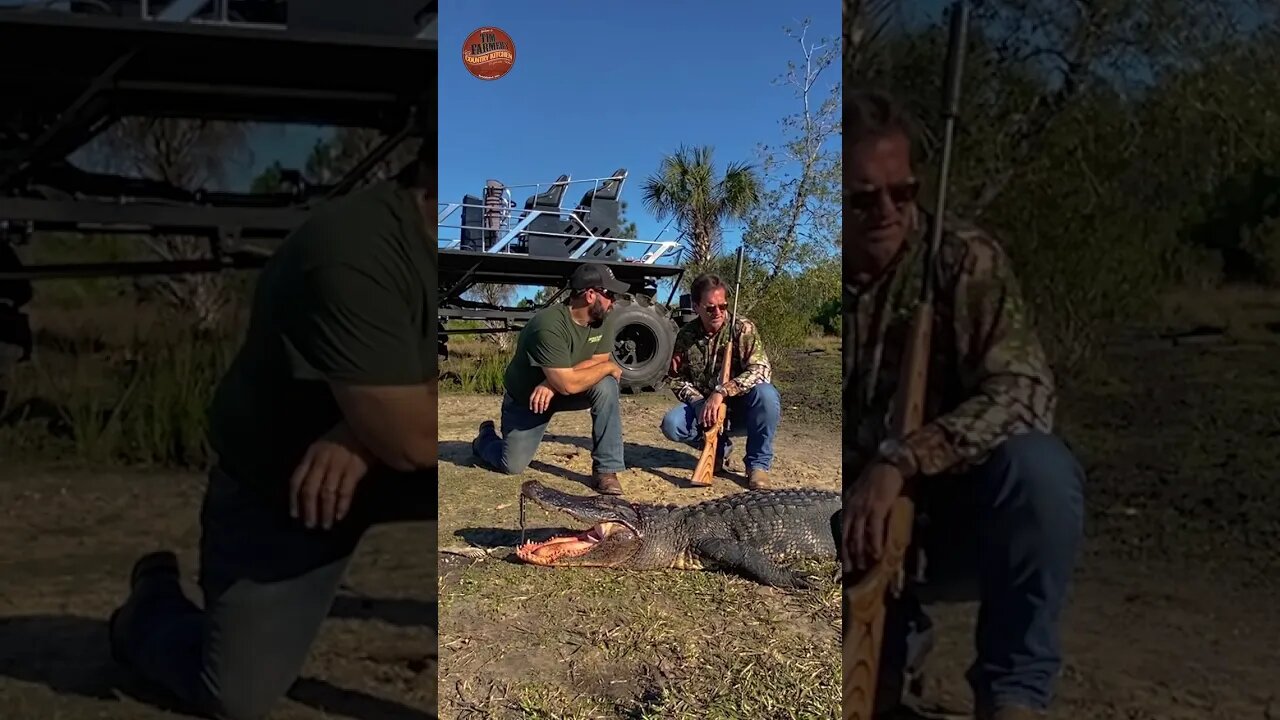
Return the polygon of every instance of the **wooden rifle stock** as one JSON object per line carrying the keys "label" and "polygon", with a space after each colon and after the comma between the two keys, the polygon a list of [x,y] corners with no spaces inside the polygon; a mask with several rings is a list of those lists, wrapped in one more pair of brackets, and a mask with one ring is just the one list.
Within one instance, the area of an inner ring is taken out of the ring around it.
{"label": "wooden rifle stock", "polygon": [[[845,720],[872,720],[886,612],[885,600],[888,595],[901,593],[905,580],[905,559],[911,543],[915,516],[913,499],[909,488],[905,488],[891,508],[883,554],[879,562],[851,588],[846,588],[846,599],[842,695]],[[932,305],[923,303],[916,308],[907,344],[892,428],[896,437],[904,437],[922,425],[931,341]],[[853,558],[847,558],[845,572],[850,572]]]}
{"label": "wooden rifle stock", "polygon": [[[886,600],[890,594],[897,596],[904,588],[906,555],[911,545],[915,514],[912,483],[909,479],[890,511],[884,552],[878,563],[851,587],[846,584],[844,598],[842,703],[844,720],[872,720],[876,707],[876,693],[885,628]],[[936,210],[929,244],[924,253],[920,299],[915,309],[904,353],[890,429],[893,438],[901,439],[923,426],[932,340],[934,277],[933,262],[941,242],[955,121],[957,114],[969,9],[967,0],[957,0],[952,4],[949,48],[944,81],[944,133]],[[855,558],[843,558],[845,578],[852,574]]]}
{"label": "wooden rifle stock", "polygon": [[[704,429],[704,445],[691,480],[692,484],[700,486],[711,486],[716,470],[716,456],[720,437],[726,417],[727,407],[723,402],[717,411],[716,417],[710,428]],[[731,377],[731,368],[734,326],[741,281],[744,248],[740,246],[737,253],[733,311],[727,319],[728,339],[724,352],[720,380],[721,385],[728,383]]]}
{"label": "wooden rifle stock", "polygon": [[[704,445],[691,481],[694,485],[707,486],[712,484],[715,471],[715,459],[719,442],[719,437],[724,425],[727,410],[726,405],[722,403],[718,409],[716,417],[711,427],[705,430],[704,437]],[[723,361],[724,365],[720,381],[722,385],[730,380],[730,367],[733,343],[732,328],[730,328],[730,336],[724,352]]]}

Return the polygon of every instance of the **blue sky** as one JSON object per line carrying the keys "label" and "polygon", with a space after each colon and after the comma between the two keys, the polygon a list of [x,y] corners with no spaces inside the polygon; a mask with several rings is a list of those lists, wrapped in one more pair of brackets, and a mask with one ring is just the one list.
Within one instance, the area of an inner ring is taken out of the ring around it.
{"label": "blue sky", "polygon": [[[666,224],[649,216],[639,196],[642,180],[656,172],[662,157],[682,145],[713,145],[718,168],[732,161],[755,161],[756,144],[781,142],[780,119],[800,108],[789,87],[772,85],[792,60],[802,60],[800,45],[782,31],[810,19],[809,42],[825,37],[839,43],[840,3],[836,0],[799,0],[789,3],[732,1],[619,3],[579,0],[561,0],[555,3],[479,3],[468,0],[444,0],[440,10],[439,201],[460,203],[464,194],[478,195],[490,177],[511,185],[553,182],[563,172],[577,179],[607,176],[621,166],[630,172],[621,198],[628,201],[628,218],[638,224],[640,239],[654,239]],[[506,76],[492,82],[475,79],[462,63],[462,43],[473,30],[489,24],[510,33],[516,48],[516,64]],[[563,204],[576,203],[588,186],[572,187]],[[511,198],[521,205],[532,192],[520,189]],[[834,66],[822,78],[834,84],[839,77]],[[739,232],[730,229],[725,240],[736,246]],[[442,230],[443,238],[455,239],[457,230]],[[674,229],[668,229],[661,239],[675,239]],[[445,222],[459,224],[457,214]]]}

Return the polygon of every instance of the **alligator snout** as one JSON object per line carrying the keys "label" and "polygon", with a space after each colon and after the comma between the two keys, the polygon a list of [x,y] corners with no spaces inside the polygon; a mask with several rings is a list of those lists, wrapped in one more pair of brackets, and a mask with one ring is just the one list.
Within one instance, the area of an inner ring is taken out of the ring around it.
{"label": "alligator snout", "polygon": [[563,513],[590,525],[609,522],[621,523],[637,531],[638,521],[637,513],[630,503],[617,497],[598,495],[576,495],[551,488],[535,480],[527,480],[521,484],[521,497],[532,501],[546,510]]}

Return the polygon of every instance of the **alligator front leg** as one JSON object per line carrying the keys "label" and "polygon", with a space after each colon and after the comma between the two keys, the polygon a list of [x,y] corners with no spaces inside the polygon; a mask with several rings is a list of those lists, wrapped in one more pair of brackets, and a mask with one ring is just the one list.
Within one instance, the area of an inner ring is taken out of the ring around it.
{"label": "alligator front leg", "polygon": [[816,585],[802,575],[786,569],[778,565],[758,549],[737,541],[721,538],[707,538],[693,542],[693,550],[700,556],[723,566],[739,570],[758,581],[777,587],[786,588],[811,589]]}

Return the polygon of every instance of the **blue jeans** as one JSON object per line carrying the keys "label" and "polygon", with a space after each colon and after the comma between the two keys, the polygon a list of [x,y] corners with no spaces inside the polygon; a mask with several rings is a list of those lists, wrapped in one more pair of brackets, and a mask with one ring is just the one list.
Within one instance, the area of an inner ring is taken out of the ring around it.
{"label": "blue jeans", "polygon": [[[746,393],[726,400],[726,420],[729,432],[721,434],[722,455],[733,445],[727,436],[731,434],[746,434],[747,440],[744,463],[747,470],[755,469],[770,470],[773,457],[773,443],[780,417],[781,399],[776,387],[769,383],[760,383]],[[699,418],[705,399],[692,403],[684,403],[668,411],[661,422],[661,431],[668,440],[685,443],[695,447],[701,447],[704,435]]]}
{"label": "blue jeans", "polygon": [[[1033,433],[1015,436],[993,451],[989,459],[966,475],[922,480],[921,511],[930,517],[923,543],[932,568],[938,563],[948,579],[975,572],[980,603],[976,631],[976,659],[966,673],[977,706],[986,709],[1012,704],[1042,710],[1049,707],[1063,662],[1059,623],[1084,530],[1083,469],[1063,442],[1053,435]],[[912,645],[931,633],[931,624],[915,596],[907,593],[901,606],[890,611],[895,622],[908,624],[904,637]],[[901,644],[888,648],[889,632],[885,632],[886,648],[900,664],[906,652]]]}
{"label": "blue jeans", "polygon": [[[288,508],[216,468],[211,469],[200,513],[199,583],[203,593],[203,609],[188,599],[174,579],[158,587],[153,580],[144,595],[132,595],[125,604],[130,612],[119,628],[120,652],[130,668],[152,687],[162,689],[188,711],[225,720],[261,720],[288,691],[301,672],[322,623],[328,615],[352,555],[368,529],[383,522],[436,521],[436,473],[373,472],[359,484],[349,515],[329,530],[309,530],[288,515]],[[284,478],[251,478],[257,483],[288,483]]]}
{"label": "blue jeans", "polygon": [[536,413],[529,409],[527,401],[521,403],[504,393],[501,409],[501,437],[490,433],[483,433],[477,440],[479,456],[486,464],[500,472],[514,475],[525,471],[534,456],[552,416],[559,412],[589,410],[592,418],[593,473],[617,473],[625,470],[619,399],[619,385],[612,376],[607,376],[586,391],[573,395],[555,395],[545,413]]}

